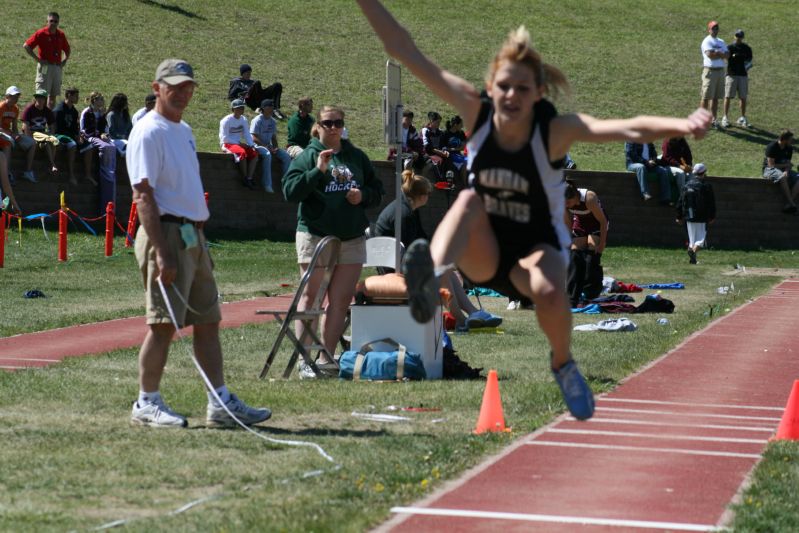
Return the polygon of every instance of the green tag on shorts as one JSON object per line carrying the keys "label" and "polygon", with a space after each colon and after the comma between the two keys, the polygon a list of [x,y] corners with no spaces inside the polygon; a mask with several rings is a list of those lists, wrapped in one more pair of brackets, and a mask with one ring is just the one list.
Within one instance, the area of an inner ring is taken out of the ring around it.
{"label": "green tag on shorts", "polygon": [[195,247],[198,245],[198,241],[196,229],[194,224],[190,223],[184,223],[180,228],[181,237],[184,242],[187,250]]}

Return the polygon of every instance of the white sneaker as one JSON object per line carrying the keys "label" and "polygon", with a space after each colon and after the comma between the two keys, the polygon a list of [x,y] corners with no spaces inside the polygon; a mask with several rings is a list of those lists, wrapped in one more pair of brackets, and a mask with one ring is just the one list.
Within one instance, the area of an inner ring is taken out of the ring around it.
{"label": "white sneaker", "polygon": [[186,418],[172,411],[164,402],[162,398],[158,398],[156,401],[147,403],[140,405],[138,401],[133,403],[131,418],[131,424],[154,427],[172,428],[179,427],[187,427],[188,423]]}
{"label": "white sneaker", "polygon": [[25,179],[33,183],[37,183],[38,181],[33,172],[34,171],[24,171],[22,177]]}
{"label": "white sneaker", "polygon": [[751,127],[746,117],[743,116],[738,119],[738,124],[745,128]]}
{"label": "white sneaker", "polygon": [[[264,408],[253,408],[248,406],[234,394],[231,394],[230,400],[225,404],[228,410],[245,425],[250,425],[265,421],[271,417],[271,410]],[[222,406],[218,405],[214,402],[209,402],[207,408],[207,427],[212,428],[229,428],[238,425],[235,421]]]}
{"label": "white sneaker", "polygon": [[299,366],[299,377],[301,380],[308,379],[317,379],[317,377],[328,378],[334,378],[339,376],[339,366],[334,363],[321,363],[317,362],[317,367],[320,370],[321,376],[318,376],[308,364],[301,360]]}
{"label": "white sneaker", "polygon": [[724,128],[728,128],[730,125],[729,121],[726,115],[722,119],[721,123],[721,127]]}
{"label": "white sneaker", "polygon": [[506,309],[509,310],[517,310],[520,308],[521,304],[520,300],[510,300],[508,304]]}

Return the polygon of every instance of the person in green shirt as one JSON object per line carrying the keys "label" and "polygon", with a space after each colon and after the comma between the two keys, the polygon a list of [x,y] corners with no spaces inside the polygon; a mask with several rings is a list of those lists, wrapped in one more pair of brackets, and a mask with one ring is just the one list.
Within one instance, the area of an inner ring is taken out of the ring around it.
{"label": "person in green shirt", "polygon": [[[342,241],[337,263],[327,289],[328,305],[323,320],[322,341],[331,356],[344,329],[347,310],[355,291],[366,256],[364,232],[369,223],[365,209],[380,205],[383,193],[382,183],[376,176],[371,162],[367,155],[341,136],[344,129],[344,112],[340,107],[324,106],[318,112],[316,130],[320,137],[312,139],[304,150],[293,162],[282,181],[282,190],[286,200],[299,203],[296,245],[301,277],[305,275],[317,244],[326,236],[335,236]],[[303,310],[311,306],[323,277],[321,269],[311,277],[298,305],[298,310]],[[337,373],[337,365],[321,352],[317,364],[322,372]],[[314,372],[303,361],[300,368],[300,377],[315,377]],[[303,338],[304,326],[298,320],[296,328],[297,338]]]}
{"label": "person in green shirt", "polygon": [[311,139],[311,131],[315,121],[311,114],[313,110],[313,100],[309,97],[304,97],[298,100],[298,111],[291,116],[287,124],[287,151],[294,160],[306,147]]}

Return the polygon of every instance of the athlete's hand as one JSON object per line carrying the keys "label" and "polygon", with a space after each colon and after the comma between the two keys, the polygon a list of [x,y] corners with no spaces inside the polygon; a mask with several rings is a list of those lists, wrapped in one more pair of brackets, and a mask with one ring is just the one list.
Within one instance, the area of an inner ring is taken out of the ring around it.
{"label": "athlete's hand", "polygon": [[317,167],[322,173],[326,172],[328,168],[333,155],[334,151],[333,149],[328,149],[320,152],[318,156],[317,163]]}
{"label": "athlete's hand", "polygon": [[704,137],[711,125],[713,118],[712,114],[707,109],[699,108],[691,114],[688,118],[689,133],[696,139],[701,139]]}

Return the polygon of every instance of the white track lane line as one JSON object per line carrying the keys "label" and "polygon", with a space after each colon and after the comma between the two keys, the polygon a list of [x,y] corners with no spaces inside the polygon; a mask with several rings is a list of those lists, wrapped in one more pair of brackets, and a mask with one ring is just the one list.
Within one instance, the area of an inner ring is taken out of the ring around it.
{"label": "white track lane line", "polygon": [[648,521],[596,518],[588,517],[533,514],[498,512],[416,507],[393,507],[390,511],[394,513],[405,514],[456,517],[485,519],[521,521],[604,526],[613,526],[631,528],[658,529],[677,531],[697,531],[701,532],[718,531],[715,525],[711,525]]}
{"label": "white track lane line", "polygon": [[651,410],[608,407],[597,406],[596,412],[620,412],[646,414],[670,415],[692,417],[718,418],[729,419],[751,420],[767,422],[779,422],[782,417],[765,417],[742,415],[729,415],[709,413],[666,411]]}
{"label": "white track lane line", "polygon": [[[705,429],[713,429],[737,431],[745,431],[774,433],[774,427],[760,427],[738,426],[715,424],[670,423],[661,421],[651,421],[593,417],[585,421],[580,422],[632,425],[649,425],[661,427],[679,427]],[[577,421],[577,419],[570,416],[568,421]]]}
{"label": "white track lane line", "polygon": [[43,362],[58,363],[62,362],[61,360],[47,359],[43,358],[9,357],[2,357],[2,361],[23,361]]}
{"label": "white track lane line", "polygon": [[650,452],[657,453],[671,453],[692,455],[756,459],[760,459],[760,454],[754,454],[731,452],[705,451],[669,448],[643,447],[616,445],[606,445],[568,442],[544,441],[535,440],[525,443],[527,445],[532,445],[583,448],[609,450]]}
{"label": "white track lane line", "polygon": [[755,410],[772,410],[782,412],[785,407],[759,406],[733,405],[715,404],[710,404],[683,402],[662,401],[656,400],[633,399],[619,398],[602,397],[597,399],[597,403],[604,402],[619,402],[638,403],[660,405],[666,405],[717,408],[742,409]]}
{"label": "white track lane line", "polygon": [[550,428],[545,433],[571,434],[578,435],[595,435],[608,436],[631,437],[641,437],[655,439],[685,440],[690,441],[717,442],[755,444],[764,444],[768,439],[753,439],[718,437],[711,437],[684,435],[658,434],[652,434],[636,432],[609,431],[595,430],[573,429]]}

